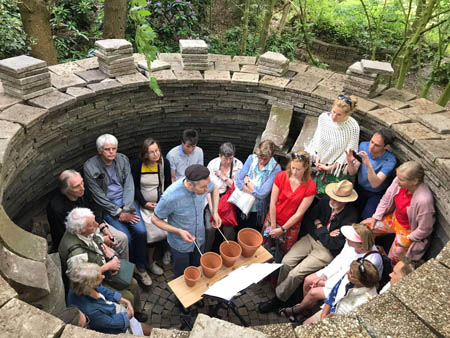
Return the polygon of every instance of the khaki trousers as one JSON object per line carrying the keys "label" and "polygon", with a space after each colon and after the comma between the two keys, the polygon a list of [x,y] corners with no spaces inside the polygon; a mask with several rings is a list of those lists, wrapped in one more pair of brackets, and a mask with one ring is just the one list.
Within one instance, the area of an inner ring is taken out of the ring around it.
{"label": "khaki trousers", "polygon": [[283,258],[278,279],[278,285],[275,291],[277,298],[282,301],[286,302],[303,281],[306,276],[319,270],[330,263],[332,261],[333,257],[327,248],[324,247],[320,241],[316,241],[308,234],[294,244]]}

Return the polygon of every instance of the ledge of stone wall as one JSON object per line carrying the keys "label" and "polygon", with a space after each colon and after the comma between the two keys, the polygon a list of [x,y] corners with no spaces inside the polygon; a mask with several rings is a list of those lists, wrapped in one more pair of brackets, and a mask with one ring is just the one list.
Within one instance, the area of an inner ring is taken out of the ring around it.
{"label": "ledge of stone wall", "polygon": [[[118,136],[120,151],[132,157],[136,155],[143,139],[151,135],[160,141],[165,152],[178,143],[181,131],[189,126],[200,130],[200,146],[205,148],[205,160],[215,157],[220,144],[228,139],[237,146],[237,155],[243,159],[252,151],[255,139],[264,129],[272,104],[293,108],[294,112],[290,128],[290,138],[295,140],[306,115],[316,116],[329,109],[333,100],[342,90],[344,75],[298,63],[292,63],[284,78],[258,74],[255,66],[256,58],[211,55],[209,71],[182,71],[180,54],[162,54],[158,58],[171,64],[171,69],[153,72],[165,96],[158,98],[147,86],[148,75],[139,73],[109,79],[99,72],[97,58],[92,58],[49,67],[54,91],[24,102],[0,92],[0,190],[1,205],[8,215],[0,219],[1,226],[16,228],[9,218],[22,225],[44,207],[50,191],[54,190],[57,175],[66,168],[80,168],[86,159],[95,154],[95,140],[98,135],[108,132]],[[362,138],[367,140],[379,125],[392,127],[398,135],[392,149],[401,161],[413,159],[421,162],[426,169],[426,180],[435,195],[438,221],[431,252],[434,256],[448,240],[450,232],[450,155],[448,151],[450,143],[449,112],[443,108],[407,92],[390,89],[373,99],[360,98],[357,112],[353,115],[360,125]],[[46,247],[36,243],[38,254],[30,254],[20,243],[26,245],[29,241],[17,237],[18,231],[14,230],[18,246],[14,253],[44,263]],[[142,61],[144,56],[135,53],[135,62]]]}

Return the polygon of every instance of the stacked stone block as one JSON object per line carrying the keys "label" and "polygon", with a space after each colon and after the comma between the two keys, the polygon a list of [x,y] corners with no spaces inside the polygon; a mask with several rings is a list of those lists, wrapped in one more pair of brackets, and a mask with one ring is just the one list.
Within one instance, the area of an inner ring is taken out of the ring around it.
{"label": "stacked stone block", "polygon": [[257,69],[258,73],[281,77],[287,73],[289,66],[289,60],[285,56],[280,53],[272,52],[269,51],[260,56],[258,60],[258,65]]}
{"label": "stacked stone block", "polygon": [[205,41],[201,40],[179,40],[179,45],[181,53],[182,62],[182,66],[184,70],[206,70],[209,68],[208,53],[208,47]]}
{"label": "stacked stone block", "polygon": [[379,79],[378,74],[363,69],[361,62],[356,62],[347,69],[346,74],[344,81],[343,89],[345,93],[350,94],[356,95],[362,97],[368,97],[370,98],[376,96]]}
{"label": "stacked stone block", "polygon": [[51,86],[50,74],[48,70],[46,62],[26,55],[19,56],[6,59],[0,61],[0,78],[3,85],[4,91],[6,94],[26,100],[45,94],[53,90]]}
{"label": "stacked stone block", "polygon": [[94,44],[100,49],[94,52],[97,57],[98,57],[99,69],[110,77],[115,77],[132,74],[136,73],[136,66],[134,62],[133,51],[131,43],[123,39],[108,39],[106,40],[99,40]]}

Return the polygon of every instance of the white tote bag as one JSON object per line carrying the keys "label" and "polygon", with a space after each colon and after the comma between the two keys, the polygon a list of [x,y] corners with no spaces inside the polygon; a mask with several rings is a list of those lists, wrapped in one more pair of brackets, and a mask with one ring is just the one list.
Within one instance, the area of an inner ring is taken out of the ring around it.
{"label": "white tote bag", "polygon": [[235,184],[235,189],[231,195],[228,200],[229,203],[233,203],[234,204],[247,216],[252,207],[255,201],[255,197],[252,195],[242,191]]}

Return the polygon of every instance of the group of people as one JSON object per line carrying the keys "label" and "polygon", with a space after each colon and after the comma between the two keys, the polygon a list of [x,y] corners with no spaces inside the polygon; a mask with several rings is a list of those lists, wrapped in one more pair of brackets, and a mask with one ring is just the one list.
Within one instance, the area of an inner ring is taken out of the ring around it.
{"label": "group of people", "polygon": [[[351,116],[357,105],[357,98],[338,95],[331,111],[319,115],[317,129],[311,142],[304,151],[292,153],[284,171],[275,159],[275,144],[269,140],[262,141],[244,163],[235,157],[235,147],[229,142],[220,145],[219,156],[204,166],[203,150],[198,146],[198,132],[192,129],[183,130],[181,142],[164,156],[158,142],[151,138],[144,140],[139,159],[130,165],[128,157],[118,151],[118,141],[112,134],[98,136],[96,143],[98,154],[86,161],[83,167],[83,175],[71,169],[62,172],[58,180],[59,188],[49,203],[47,210],[54,248],[59,251],[68,287],[68,304],[75,306],[88,318],[89,327],[103,332],[120,333],[131,329],[147,335],[150,329],[145,323],[147,316],[141,312],[138,282],[147,287],[153,283],[150,274],[161,275],[164,271],[157,262],[158,254],[165,266],[173,261],[173,278],[179,277],[189,265],[199,266],[201,253],[218,248],[216,229],[222,226],[227,239],[233,240],[240,229],[249,227],[264,233],[266,245],[276,242],[282,259],[274,298],[259,305],[259,312],[279,311],[294,321],[305,320],[311,322],[332,313],[343,313],[375,295],[383,270],[383,259],[374,243],[374,236],[395,232],[395,238],[388,255],[396,272],[403,275],[412,270],[408,257],[416,262],[424,254],[434,221],[433,196],[424,181],[424,170],[419,163],[411,161],[404,163],[396,169],[396,178],[389,184],[396,165],[395,156],[388,150],[394,136],[389,129],[381,128],[375,132],[369,142],[363,142],[358,146],[359,126]],[[223,223],[219,211],[219,202],[235,190],[252,195],[255,200],[247,213],[236,208],[236,224]],[[303,283],[303,301],[292,308],[286,308],[286,302]],[[307,319],[308,310],[321,300],[325,300],[324,312]],[[130,261],[133,275],[124,281],[122,277],[129,275]]]}

